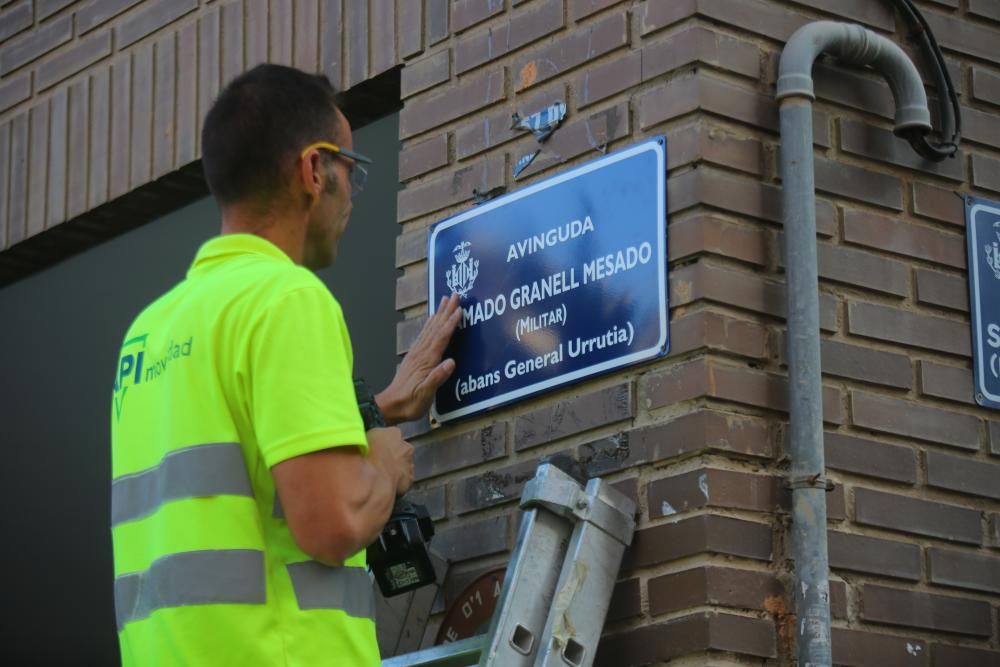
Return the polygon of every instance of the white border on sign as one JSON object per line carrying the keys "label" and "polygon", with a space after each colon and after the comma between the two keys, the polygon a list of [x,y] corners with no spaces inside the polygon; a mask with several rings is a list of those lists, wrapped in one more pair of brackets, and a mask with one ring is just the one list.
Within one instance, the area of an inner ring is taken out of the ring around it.
{"label": "white border on sign", "polygon": [[[976,251],[968,253],[971,255],[974,292],[972,299],[975,303],[976,321],[981,327],[983,321],[980,306],[979,263],[979,244],[975,219],[976,214],[981,208],[1000,216],[1000,209],[977,202],[970,210],[969,214],[970,230],[970,247]],[[981,339],[981,332],[977,332],[974,339],[979,341],[976,362],[980,371],[978,375],[980,385],[978,389],[983,396],[994,402],[1000,402],[1000,395],[990,393],[985,387],[985,375],[988,370],[986,366],[984,357],[985,343]]]}
{"label": "white border on sign", "polygon": [[[657,228],[659,296],[659,316],[660,332],[658,341],[655,346],[628,355],[590,366],[496,396],[488,400],[471,404],[445,414],[437,413],[436,402],[431,411],[432,417],[438,421],[445,421],[514,401],[526,395],[533,394],[554,386],[655,357],[664,347],[667,341],[666,232],[666,184],[665,137],[659,136],[596,160],[464,212],[435,226],[430,236],[428,258],[429,295],[435,294],[434,244],[438,233],[466,220],[594,170],[651,150],[657,155],[657,172],[660,176],[657,182],[657,214],[659,222]],[[437,303],[432,295],[429,300],[429,316],[433,316]]]}

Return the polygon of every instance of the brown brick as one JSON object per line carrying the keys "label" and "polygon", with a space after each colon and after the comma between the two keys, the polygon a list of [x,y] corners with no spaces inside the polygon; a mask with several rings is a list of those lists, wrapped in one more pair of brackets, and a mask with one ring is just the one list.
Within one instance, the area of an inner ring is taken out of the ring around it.
{"label": "brown brick", "polygon": [[400,114],[400,138],[406,138],[423,132],[483,108],[505,98],[505,70],[501,68],[468,77],[459,85],[429,97],[423,96],[409,101]]}
{"label": "brown brick", "polygon": [[406,353],[419,334],[427,319],[425,314],[420,316],[403,320],[397,324],[397,354],[401,355]]}
{"label": "brown brick", "polygon": [[[783,220],[780,188],[751,179],[735,176],[711,167],[702,167],[668,179],[667,184],[667,198],[668,212],[673,215],[691,207],[701,204],[747,216],[781,224]],[[835,208],[827,200],[817,199],[817,231],[819,236],[832,236],[835,232],[837,225]]]}
{"label": "brown brick", "polygon": [[638,51],[628,51],[617,55],[611,59],[587,68],[576,80],[575,89],[576,107],[580,109],[611,96],[638,85],[641,79],[642,54]]}
{"label": "brown brick", "polygon": [[174,152],[177,122],[175,114],[176,110],[176,33],[170,33],[155,44],[155,62],[153,114],[153,180],[165,175],[174,169]]}
{"label": "brown brick", "polygon": [[28,71],[23,74],[15,77],[9,77],[7,81],[0,85],[0,112],[4,111],[30,98],[31,96],[31,75]]}
{"label": "brown brick", "polygon": [[933,451],[927,451],[925,455],[927,464],[927,484],[932,487],[1000,500],[1000,466],[963,457],[953,456]]}
{"label": "brown brick", "polygon": [[980,518],[979,512],[955,506],[860,488],[855,488],[855,521],[860,524],[978,545],[981,537]]}
{"label": "brown brick", "polygon": [[769,562],[772,557],[772,541],[771,528],[765,524],[715,515],[699,515],[672,523],[663,524],[636,531],[632,544],[626,551],[621,571],[626,572],[703,553],[721,554]]}
{"label": "brown brick", "polygon": [[0,123],[0,251],[7,249],[7,228],[8,222],[9,182],[11,169],[10,162],[10,122]]}
{"label": "brown brick", "polygon": [[432,46],[449,36],[450,32],[449,25],[449,11],[450,0],[426,0],[425,9],[426,33],[426,46]]}
{"label": "brown brick", "polygon": [[894,308],[869,303],[851,302],[848,308],[848,331],[855,335],[898,343],[968,357],[972,353],[968,327],[966,323],[941,317],[913,313]]}
{"label": "brown brick", "polygon": [[768,355],[767,342],[767,330],[758,322],[734,318],[708,310],[703,310],[671,321],[671,353],[680,354],[703,348],[737,355],[755,359],[765,359]]}
{"label": "brown brick", "polygon": [[347,66],[345,88],[349,88],[367,79],[369,75],[369,3],[347,1],[345,5],[344,32],[346,59]]}
{"label": "brown brick", "polygon": [[950,412],[914,402],[851,390],[851,400],[853,423],[860,427],[975,451],[979,443],[979,420],[972,416]]}
{"label": "brown brick", "polygon": [[782,503],[781,479],[771,475],[762,475],[710,468],[699,468],[672,477],[651,481],[647,486],[647,492],[650,518],[666,517],[706,507],[712,507],[774,513]]}
{"label": "brown brick", "polygon": [[39,21],[43,21],[76,1],[77,0],[37,0],[37,17]]}
{"label": "brown brick", "polygon": [[990,453],[994,455],[1000,455],[1000,422],[990,420],[988,423],[988,435],[990,443],[989,448]]}
{"label": "brown brick", "polygon": [[194,161],[198,152],[199,139],[196,135],[198,126],[197,105],[198,70],[197,59],[197,24],[189,23],[177,33],[177,73],[175,146],[176,156],[176,163],[178,167],[186,165]]}
{"label": "brown brick", "polygon": [[444,558],[453,563],[507,551],[509,547],[509,517],[505,515],[447,528],[434,536],[434,550]]}
{"label": "brown brick", "polygon": [[422,228],[413,231],[405,232],[396,237],[396,267],[401,268],[410,264],[426,259],[427,251],[427,228]]}
{"label": "brown brick", "polygon": [[421,59],[412,61],[403,68],[401,76],[401,94],[404,99],[415,94],[434,87],[447,81],[450,77],[450,49],[443,49]]}
{"label": "brown brick", "polygon": [[966,249],[964,237],[912,222],[906,222],[887,217],[853,209],[847,209],[844,213],[844,241],[948,266],[962,269],[966,268]]}
{"label": "brown brick", "polygon": [[855,166],[822,158],[815,158],[815,177],[817,190],[823,191],[849,198],[892,209],[903,210],[901,181],[896,177]]}
{"label": "brown brick", "polygon": [[921,551],[918,545],[832,531],[828,531],[828,543],[830,566],[837,569],[917,581],[921,579]]}
{"label": "brown brick", "polygon": [[457,34],[491,17],[504,11],[504,0],[455,0],[452,6],[451,15],[451,32]]}
{"label": "brown brick", "polygon": [[537,458],[507,466],[493,468],[485,472],[455,481],[453,494],[454,512],[459,515],[465,514],[519,499],[525,483],[533,478],[539,463]]}
{"label": "brown brick", "polygon": [[933,644],[931,651],[932,667],[996,667],[1000,662],[1000,652],[960,646],[952,646],[941,644]]}
{"label": "brown brick", "polygon": [[416,480],[422,480],[507,456],[507,422],[499,422],[495,424],[440,440],[420,444],[415,447],[414,460]]}
{"label": "brown brick", "polygon": [[860,121],[840,119],[840,138],[841,148],[849,153],[903,167],[923,171],[960,182],[964,180],[964,156],[960,152],[955,158],[939,162],[933,162],[917,155],[907,141],[897,137],[889,130],[869,125]]}
{"label": "brown brick", "polygon": [[502,155],[485,159],[417,186],[411,187],[400,191],[397,196],[397,220],[403,221],[433,212],[443,208],[471,200],[475,190],[485,192],[495,187],[505,184],[505,161]]}
{"label": "brown brick", "polygon": [[969,0],[968,9],[970,13],[986,18],[1000,21],[1000,8],[990,0]]}
{"label": "brown brick", "polygon": [[411,489],[407,494],[406,499],[416,504],[424,505],[427,509],[432,521],[436,521],[443,520],[446,515],[446,487],[444,485],[430,488]]}
{"label": "brown brick", "polygon": [[920,364],[920,390],[923,395],[975,405],[973,383],[973,375],[971,369],[943,365],[921,359]]}
{"label": "brown brick", "polygon": [[740,225],[707,213],[699,213],[694,216],[680,220],[671,220],[668,227],[668,243],[669,261],[675,262],[703,253],[715,255],[723,258],[740,260],[759,266],[767,266],[770,257],[767,235],[759,226]]}
{"label": "brown brick", "polygon": [[144,2],[141,9],[116,26],[116,48],[120,49],[131,44],[156,31],[198,7],[198,0],[153,0],[148,2]]}
{"label": "brown brick", "polygon": [[697,122],[672,131],[669,138],[668,163],[668,170],[672,170],[684,165],[701,161],[710,162],[720,166],[740,170],[755,175],[761,175],[763,149],[757,139],[741,137],[721,128]]}
{"label": "brown brick", "polygon": [[647,0],[635,6],[634,11],[637,15],[640,34],[645,37],[657,31],[665,28],[693,15],[697,9],[698,3],[694,0],[686,0],[682,2],[675,2],[665,3],[654,0]]}
{"label": "brown brick", "polygon": [[447,134],[441,134],[420,143],[408,143],[399,154],[399,181],[406,181],[423,174],[448,164],[448,139]]}
{"label": "brown brick", "polygon": [[30,108],[30,150],[28,180],[28,200],[26,237],[29,238],[43,231],[45,227],[45,209],[47,201],[47,189],[49,126],[50,110],[49,99]]}
{"label": "brown brick", "polygon": [[913,212],[919,216],[964,227],[965,221],[962,198],[953,190],[936,187],[925,183],[915,182],[913,186]]}
{"label": "brown brick", "polygon": [[547,142],[541,154],[517,178],[522,179],[535,175],[555,165],[561,164],[590,151],[605,152],[609,144],[631,134],[630,116],[627,103],[623,102],[609,108],[594,112],[588,116],[572,120],[566,124]]}
{"label": "brown brick", "polygon": [[90,118],[90,138],[88,172],[88,207],[92,209],[108,200],[110,135],[111,114],[110,109],[110,67],[101,67],[90,78],[91,113]]}
{"label": "brown brick", "polygon": [[101,32],[80,41],[72,48],[45,62],[39,68],[36,75],[37,90],[43,90],[82,70],[87,68],[111,53],[111,32]]}
{"label": "brown brick", "polygon": [[463,37],[455,48],[455,68],[458,75],[509,53],[562,28],[564,23],[562,2],[545,2],[531,6],[523,11],[516,11],[508,21],[481,32]]}
{"label": "brown brick", "polygon": [[[227,83],[244,71],[244,55],[246,51],[245,8],[243,2],[231,3],[221,5],[221,31],[222,35],[221,52],[222,83]],[[301,15],[308,15],[311,9],[315,13],[315,5],[313,1],[302,2],[297,9],[295,20],[298,25]],[[316,67],[315,56],[307,71],[314,71]],[[312,19],[314,28],[318,23],[318,17],[314,15]],[[303,38],[302,45],[308,44],[308,40]]]}
{"label": "brown brick", "polygon": [[916,667],[926,667],[928,663],[927,645],[923,640],[851,629],[833,627],[832,635],[833,663],[853,667],[883,667],[889,665],[906,665]]}
{"label": "brown brick", "polygon": [[[902,262],[886,258],[883,256],[833,244],[819,243],[817,249],[818,271],[821,278],[876,291],[899,297],[909,296],[909,287],[908,283],[909,267]],[[783,252],[778,256],[779,266],[784,267]],[[784,236],[779,234],[779,246],[784,247]]]}
{"label": "brown brick", "polygon": [[46,229],[66,220],[66,192],[68,149],[68,88],[64,87],[55,92],[51,99],[48,135],[48,171],[46,217],[45,223]]}
{"label": "brown brick", "polygon": [[635,413],[635,408],[631,383],[627,382],[562,400],[557,403],[532,410],[518,415],[514,423],[514,446],[517,451],[523,450],[633,417]]}
{"label": "brown brick", "polygon": [[798,3],[808,6],[881,29],[892,33],[895,28],[895,21],[891,6],[870,3],[866,0],[798,0]]}
{"label": "brown brick", "polygon": [[817,62],[814,68],[814,78],[815,92],[818,98],[851,107],[890,119],[894,117],[895,107],[889,86],[881,77],[874,77],[870,74],[864,76],[858,70],[833,63]]}
{"label": "brown brick", "polygon": [[408,2],[404,0],[396,3],[399,54],[402,59],[408,59],[422,52],[423,48],[423,2]]}
{"label": "brown brick", "polygon": [[[198,108],[197,116],[198,122],[196,135],[200,135],[201,124],[220,90],[221,57],[220,50],[221,37],[219,8],[215,7],[199,17],[198,26],[197,76],[198,82],[197,98]],[[279,16],[271,21],[272,28],[280,25],[283,19]],[[272,50],[270,58],[274,62],[280,62]],[[272,49],[276,45],[272,35]]]}
{"label": "brown brick", "polygon": [[702,612],[660,623],[639,627],[603,637],[598,647],[594,663],[595,667],[625,667],[654,664],[708,650],[750,655],[767,658],[776,656],[776,638],[773,624],[769,621],[733,615]]}
{"label": "brown brick", "polygon": [[639,578],[631,578],[617,583],[614,588],[605,620],[606,624],[637,617],[642,615],[641,600],[641,584]]}
{"label": "brown brick", "polygon": [[634,430],[599,441],[580,445],[577,457],[598,475],[632,466],[709,452],[720,452],[732,455],[769,458],[774,455],[766,421],[755,417],[733,414],[704,408],[663,423]]}
{"label": "brown brick", "polygon": [[[822,372],[826,374],[905,389],[912,388],[912,364],[907,356],[853,345],[844,342],[822,338],[821,345]],[[783,335],[777,347],[780,359],[783,365],[787,365],[786,339]]]}
{"label": "brown brick", "polygon": [[0,74],[5,76],[10,72],[69,41],[72,36],[73,15],[66,15],[6,43],[0,51]]}
{"label": "brown brick", "polygon": [[983,155],[974,154],[972,157],[972,183],[974,186],[995,191],[1000,193],[1000,160]]}
{"label": "brown brick", "polygon": [[862,618],[869,621],[977,636],[990,636],[992,623],[990,607],[988,603],[960,598],[896,589],[866,583],[863,588]]}
{"label": "brown brick", "polygon": [[[772,95],[764,94],[697,72],[678,76],[662,86],[657,86],[639,96],[637,101],[641,128],[646,129],[695,111],[701,110],[777,133],[778,129],[777,105]],[[815,111],[814,116],[814,143],[821,146],[830,146],[829,120],[825,112]]]}
{"label": "brown brick", "polygon": [[994,147],[1000,147],[1000,137],[996,131],[996,115],[964,106],[961,108],[962,122],[962,140]]}
{"label": "brown brick", "polygon": [[376,76],[395,66],[398,61],[396,50],[396,36],[397,32],[395,23],[397,19],[394,0],[371,0],[370,8],[371,14],[370,18],[371,66],[370,76]]}
{"label": "brown brick", "polygon": [[10,204],[8,212],[6,246],[9,247],[23,240],[26,236],[26,227],[29,157],[29,113],[25,110],[11,119],[10,178],[9,192]]}
{"label": "brown brick", "polygon": [[579,29],[549,44],[543,45],[531,53],[516,60],[513,66],[516,91],[524,90],[555,76],[571,70],[589,61],[626,45],[628,41],[628,28],[625,13],[614,13],[590,25],[585,29]]}
{"label": "brown brick", "polygon": [[909,484],[915,484],[917,465],[915,452],[908,447],[896,446],[841,433],[826,432],[824,436],[826,460],[826,465],[833,469]]}
{"label": "brown brick", "polygon": [[573,21],[579,21],[584,18],[614,5],[622,3],[624,0],[570,0],[570,16]]}
{"label": "brown brick", "polygon": [[[700,261],[674,271],[669,284],[671,308],[689,304],[703,299],[784,319],[787,310],[786,293],[784,284],[764,280],[759,274],[722,267],[706,261]],[[836,301],[831,296],[824,294],[820,296],[820,327],[831,332],[837,329]]]}
{"label": "brown brick", "polygon": [[995,549],[1000,549],[1000,514],[990,513],[987,525],[987,536],[986,545]]}
{"label": "brown brick", "polygon": [[395,304],[396,310],[402,310],[408,307],[427,301],[427,265],[422,265],[406,271],[396,282]]}
{"label": "brown brick", "polygon": [[[321,70],[336,87],[341,87],[343,80],[343,5],[342,0],[321,0],[321,18],[322,24],[320,40],[320,54]],[[404,39],[411,43],[407,36],[415,32],[418,40],[418,49],[421,37],[422,25],[420,14],[422,2],[402,2],[401,12],[416,11],[416,18],[413,26],[406,22],[407,27],[400,36],[401,44]],[[261,20],[266,29],[267,21],[265,12]],[[266,55],[266,32],[263,39]]]}
{"label": "brown brick", "polygon": [[667,26],[694,13],[701,16],[744,29],[784,42],[800,27],[812,19],[789,9],[756,1],[750,2],[743,0],[688,0],[684,2],[661,3],[656,0],[648,0],[637,8],[640,28],[643,35]]}
{"label": "brown brick", "polygon": [[718,606],[744,609],[767,610],[771,600],[782,598],[786,592],[773,574],[756,571],[743,570],[727,567],[703,566],[652,578],[648,582],[650,614],[654,616],[700,606]]}
{"label": "brown brick", "polygon": [[977,66],[972,68],[972,96],[976,99],[996,105],[1000,105],[1000,75],[990,70],[984,69]]}
{"label": "brown brick", "polygon": [[995,31],[970,21],[965,20],[928,11],[924,13],[926,19],[939,44],[943,47],[968,55],[994,62],[1000,61],[1000,46],[997,41]]}
{"label": "brown brick", "polygon": [[[717,363],[701,358],[647,374],[644,398],[648,409],[654,409],[682,401],[706,396],[748,405],[787,412],[787,379],[774,374]],[[823,387],[824,420],[833,423],[841,423],[842,419],[839,388]]]}
{"label": "brown brick", "polygon": [[722,34],[704,27],[696,26],[671,35],[664,40],[645,44],[642,49],[642,80],[645,81],[696,62],[702,63],[754,79],[760,77],[760,59],[757,47],[749,42]]}
{"label": "brown brick", "polygon": [[970,553],[938,548],[928,548],[929,582],[986,593],[1000,593],[1000,558],[984,556]]}
{"label": "brown brick", "polygon": [[94,2],[80,8],[76,13],[77,29],[81,35],[139,3],[142,0],[102,0],[98,2]]}
{"label": "brown brick", "polygon": [[[73,219],[87,210],[87,175],[89,108],[89,87],[86,79],[82,79],[69,87],[68,132],[67,181],[67,202],[66,219]],[[0,209],[0,215],[5,213]]]}
{"label": "brown brick", "polygon": [[131,156],[130,189],[134,189],[151,181],[152,157],[152,131],[154,71],[153,44],[147,42],[135,50],[132,65],[132,117],[130,141]]}
{"label": "brown brick", "polygon": [[8,39],[33,25],[33,13],[32,0],[24,0],[14,6],[4,10],[0,16],[0,44]]}
{"label": "brown brick", "polygon": [[950,309],[961,312],[969,312],[968,281],[962,277],[925,269],[917,268],[914,272],[917,290],[917,302]]}

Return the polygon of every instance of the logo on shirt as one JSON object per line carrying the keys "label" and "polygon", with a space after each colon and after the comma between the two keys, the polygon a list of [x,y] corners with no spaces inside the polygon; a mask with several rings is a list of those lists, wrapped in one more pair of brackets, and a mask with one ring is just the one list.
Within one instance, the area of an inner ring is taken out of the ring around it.
{"label": "logo on shirt", "polygon": [[130,387],[135,387],[143,382],[150,382],[156,380],[171,367],[171,362],[192,356],[193,337],[189,337],[186,341],[175,342],[170,339],[163,355],[150,361],[146,360],[148,333],[126,340],[122,348],[114,388],[114,407],[116,420],[120,419],[122,412],[125,398]]}

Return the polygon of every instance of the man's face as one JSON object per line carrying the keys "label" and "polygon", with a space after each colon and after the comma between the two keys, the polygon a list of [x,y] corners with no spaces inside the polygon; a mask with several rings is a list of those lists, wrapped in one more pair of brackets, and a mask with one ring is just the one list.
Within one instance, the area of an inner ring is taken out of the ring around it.
{"label": "man's face", "polygon": [[[328,165],[327,174],[327,185],[312,210],[307,225],[304,265],[315,270],[331,265],[336,257],[339,241],[347,225],[352,208],[350,171],[353,161],[347,157],[331,155],[324,163]],[[345,149],[351,150],[353,146],[350,124],[341,112],[337,109],[339,136],[334,139],[334,143]]]}

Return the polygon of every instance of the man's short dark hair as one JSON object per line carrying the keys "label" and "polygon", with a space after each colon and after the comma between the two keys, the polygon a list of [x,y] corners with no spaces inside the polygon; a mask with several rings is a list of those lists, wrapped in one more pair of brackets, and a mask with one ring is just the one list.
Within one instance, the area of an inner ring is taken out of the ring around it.
{"label": "man's short dark hair", "polygon": [[337,92],[326,76],[309,74],[293,68],[271,64],[262,64],[233,79],[221,92],[206,116],[202,132],[203,171],[211,192],[222,206],[239,202],[265,203],[281,195],[287,186],[288,169],[301,150],[315,141],[337,141]]}

